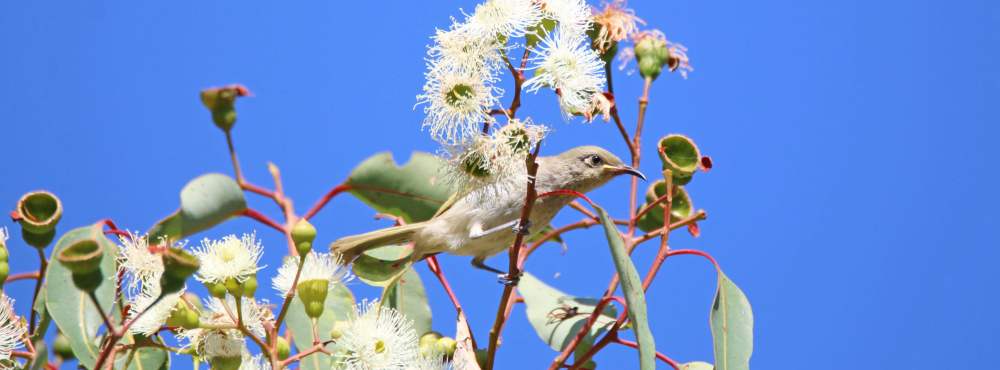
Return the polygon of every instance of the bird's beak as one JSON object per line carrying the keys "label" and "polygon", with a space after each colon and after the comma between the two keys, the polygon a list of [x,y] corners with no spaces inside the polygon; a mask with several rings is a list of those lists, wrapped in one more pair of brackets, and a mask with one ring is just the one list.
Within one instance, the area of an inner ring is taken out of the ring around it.
{"label": "bird's beak", "polygon": [[631,167],[626,165],[616,167],[614,166],[605,166],[610,170],[616,175],[621,174],[629,174],[640,178],[645,181],[646,179],[645,175],[639,171]]}

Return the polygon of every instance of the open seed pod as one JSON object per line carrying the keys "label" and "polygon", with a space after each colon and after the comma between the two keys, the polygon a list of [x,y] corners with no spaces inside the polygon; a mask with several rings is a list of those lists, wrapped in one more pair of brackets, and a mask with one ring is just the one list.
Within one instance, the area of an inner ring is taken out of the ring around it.
{"label": "open seed pod", "polygon": [[47,191],[34,191],[25,194],[18,200],[16,211],[20,215],[19,221],[24,231],[31,234],[40,235],[48,234],[54,230],[62,215],[62,208],[61,201],[53,194]]}
{"label": "open seed pod", "polygon": [[[683,219],[691,216],[694,212],[693,204],[688,193],[683,186],[677,186],[674,192],[671,207],[671,222]],[[647,232],[663,227],[663,210],[666,202],[662,202],[641,217],[637,224],[639,228]],[[650,185],[646,193],[646,202],[639,208],[641,209],[654,202],[666,193],[666,182],[663,180],[659,180]]]}
{"label": "open seed pod", "polygon": [[660,157],[663,163],[663,168],[671,170],[674,183],[678,185],[684,185],[688,183],[693,175],[699,168],[702,157],[698,148],[694,141],[684,135],[676,134],[671,134],[661,138],[658,142],[658,149]]}

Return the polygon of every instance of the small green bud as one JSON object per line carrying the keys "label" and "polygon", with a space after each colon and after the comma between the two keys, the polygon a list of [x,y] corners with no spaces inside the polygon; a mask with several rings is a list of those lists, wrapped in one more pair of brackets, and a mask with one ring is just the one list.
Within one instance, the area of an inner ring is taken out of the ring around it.
{"label": "small green bud", "polygon": [[296,288],[298,297],[304,305],[307,316],[311,318],[315,319],[321,316],[324,310],[329,288],[329,281],[324,279],[314,279],[305,281],[299,282]]}
{"label": "small green bud", "polygon": [[183,288],[187,279],[197,271],[200,266],[198,259],[189,253],[179,248],[170,247],[162,255],[162,259],[164,266],[164,272],[161,278],[161,291],[165,294],[177,292]]}
{"label": "small green bud", "polygon": [[65,360],[73,359],[75,356],[72,350],[69,339],[63,334],[59,332],[53,344],[53,350],[55,354]]}
{"label": "small green bud", "polygon": [[435,331],[431,331],[422,335],[419,340],[419,347],[422,349],[426,347],[433,348],[437,342],[442,336],[441,334]]}
{"label": "small green bud", "polygon": [[90,238],[77,241],[61,250],[57,256],[57,260],[65,267],[71,271],[74,275],[91,273],[95,271],[99,271],[100,265],[103,255],[103,246],[95,240]]}
{"label": "small green bud", "polygon": [[592,370],[596,370],[597,366],[596,362],[595,362],[592,360],[588,360],[586,363],[581,366],[581,369]]}
{"label": "small green bud", "polygon": [[250,91],[241,85],[236,84],[227,86],[206,89],[201,92],[201,98],[202,102],[211,112],[213,121],[217,127],[226,132],[230,131],[236,121],[235,100],[239,97],[250,96]]}
{"label": "small green bud", "polygon": [[296,246],[296,249],[300,256],[306,256],[312,249],[312,242],[315,240],[317,232],[316,228],[304,218],[300,218],[296,223],[291,232],[291,236]]}
{"label": "small green bud", "polygon": [[457,347],[457,342],[453,338],[447,337],[443,337],[438,339],[435,345],[436,350],[447,358],[452,358]]}
{"label": "small green bud", "polygon": [[200,319],[197,312],[189,308],[183,300],[179,300],[176,304],[174,309],[166,321],[166,325],[172,327],[180,327],[186,329],[191,329],[198,328],[200,324]]}
{"label": "small green bud", "polygon": [[243,290],[241,285],[239,281],[235,278],[228,278],[225,282],[225,286],[229,294],[233,295],[234,297],[238,297],[242,296]]}
{"label": "small green bud", "polygon": [[6,280],[9,275],[9,270],[10,270],[8,262],[4,261],[0,262],[0,287],[1,289]]}
{"label": "small green bud", "polygon": [[336,321],[333,326],[331,330],[330,335],[331,339],[336,340],[342,337],[344,333],[349,327],[349,323],[345,321]]}
{"label": "small green bud", "polygon": [[46,191],[34,191],[23,195],[17,203],[16,214],[17,221],[21,224],[22,229],[32,234],[44,234],[53,230],[61,218],[62,214],[62,207],[61,202],[58,197],[51,193]]}
{"label": "small green bud", "polygon": [[242,357],[213,357],[209,359],[211,370],[238,370],[242,363]]}
{"label": "small green bud", "polygon": [[283,337],[277,337],[276,345],[277,355],[280,360],[286,360],[290,355],[290,346],[288,341]]}
{"label": "small green bud", "polygon": [[205,285],[210,295],[216,298],[222,299],[226,297],[225,296],[227,291],[226,285],[222,283],[204,282],[204,286]]}
{"label": "small green bud", "polygon": [[243,296],[248,297],[253,297],[258,287],[258,281],[256,275],[254,275],[247,278],[243,283]]}

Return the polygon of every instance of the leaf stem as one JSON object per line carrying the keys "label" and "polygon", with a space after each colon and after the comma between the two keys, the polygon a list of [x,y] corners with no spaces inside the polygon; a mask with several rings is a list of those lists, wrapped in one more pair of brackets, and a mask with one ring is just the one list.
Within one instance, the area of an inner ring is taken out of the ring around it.
{"label": "leaf stem", "polygon": [[47,270],[48,262],[44,254],[43,248],[34,248],[38,254],[40,266],[33,294],[29,323],[29,333],[34,336],[36,328],[36,322],[37,312],[34,308],[36,304],[41,287],[44,281],[46,272]]}
{"label": "leaf stem", "polygon": [[[490,332],[485,370],[492,370],[501,331],[509,314],[509,308],[513,303],[513,294],[514,284],[508,284],[504,288],[493,327]],[[537,158],[542,142],[538,142],[533,151],[526,159],[526,163],[528,178],[525,200],[518,225],[520,230],[524,230],[527,226],[529,218],[537,196],[535,187],[538,168]],[[520,275],[520,256],[523,246],[524,234],[519,232],[509,250],[509,259],[508,278],[515,279]]]}
{"label": "leaf stem", "polygon": [[33,279],[38,280],[41,276],[39,271],[32,271],[30,272],[25,272],[13,274],[7,277],[4,283],[8,283],[21,280]]}
{"label": "leaf stem", "polygon": [[[680,370],[681,365],[672,359],[658,351],[656,353],[656,358],[666,363],[676,370]],[[616,336],[613,340],[613,342],[627,346],[634,349],[638,349],[638,344],[635,342],[623,339]]]}
{"label": "leaf stem", "polygon": [[247,217],[255,220],[280,232],[285,233],[285,227],[267,216],[262,214],[258,211],[251,208],[247,208],[238,213],[239,215]]}
{"label": "leaf stem", "polygon": [[312,207],[303,217],[308,220],[314,216],[330,201],[336,196],[342,192],[351,190],[353,188],[349,185],[344,183],[334,187],[315,203]]}

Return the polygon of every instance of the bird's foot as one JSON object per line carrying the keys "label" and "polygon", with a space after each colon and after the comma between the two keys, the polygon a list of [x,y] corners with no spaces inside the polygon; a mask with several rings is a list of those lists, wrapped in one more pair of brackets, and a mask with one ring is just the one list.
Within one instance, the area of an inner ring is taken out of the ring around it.
{"label": "bird's foot", "polygon": [[514,224],[512,228],[515,234],[520,234],[518,235],[526,236],[530,234],[529,230],[531,226],[531,222],[530,221],[526,221],[524,226],[522,227],[519,222]]}
{"label": "bird's foot", "polygon": [[502,274],[498,275],[498,282],[505,286],[517,286],[521,277],[523,274],[522,272],[518,272],[515,276],[508,273],[506,274]]}

